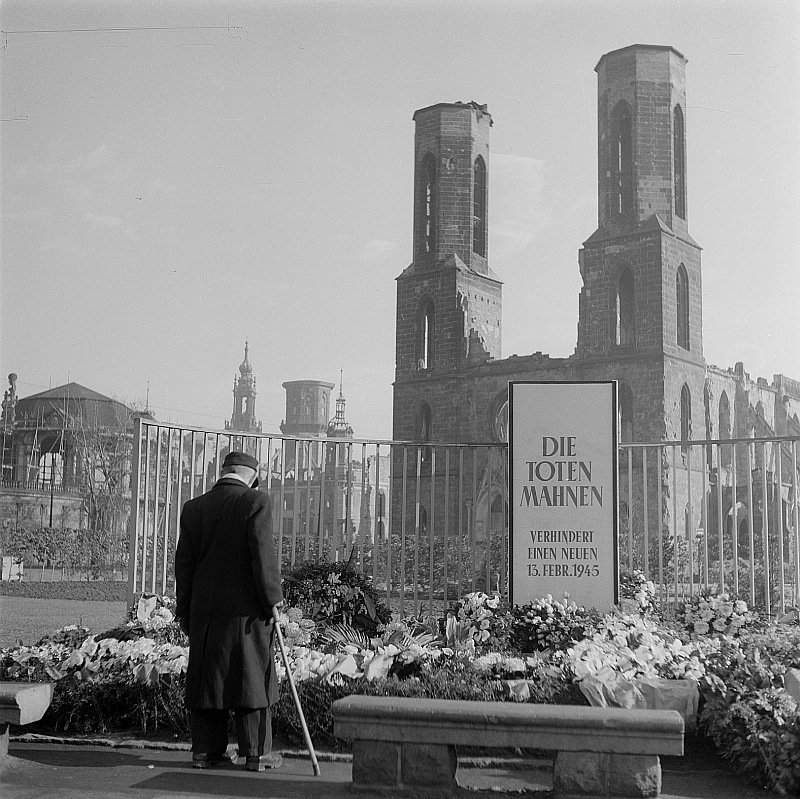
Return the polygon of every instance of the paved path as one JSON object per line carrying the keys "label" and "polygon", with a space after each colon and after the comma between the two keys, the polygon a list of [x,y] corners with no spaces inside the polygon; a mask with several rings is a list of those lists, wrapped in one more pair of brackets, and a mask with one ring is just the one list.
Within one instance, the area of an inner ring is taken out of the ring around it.
{"label": "paved path", "polygon": [[[203,771],[191,769],[189,752],[179,750],[137,749],[38,743],[11,742],[9,756],[0,759],[0,796],[6,799],[210,799],[258,797],[264,799],[389,799],[399,794],[393,790],[352,792],[350,762],[329,761],[320,753],[321,777],[313,777],[310,761],[306,758],[286,757],[280,769],[259,774],[245,771],[240,767]],[[691,751],[683,758],[662,758],[663,782],[662,799],[777,799],[778,795],[751,785],[730,772],[718,757],[701,751]],[[515,795],[538,792],[540,797],[550,796],[550,771],[534,760],[528,767],[510,769],[498,765],[482,768],[459,768],[458,779],[468,797],[498,799],[502,791]]]}

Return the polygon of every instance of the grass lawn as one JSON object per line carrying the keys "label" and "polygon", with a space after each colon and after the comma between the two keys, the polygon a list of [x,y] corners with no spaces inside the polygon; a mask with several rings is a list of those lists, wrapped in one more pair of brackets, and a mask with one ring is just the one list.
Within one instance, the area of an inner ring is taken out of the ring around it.
{"label": "grass lawn", "polygon": [[39,599],[10,596],[0,596],[0,648],[13,646],[19,640],[28,645],[34,644],[46,634],[68,624],[82,624],[90,628],[93,633],[103,632],[123,622],[126,615],[126,602],[53,599]]}

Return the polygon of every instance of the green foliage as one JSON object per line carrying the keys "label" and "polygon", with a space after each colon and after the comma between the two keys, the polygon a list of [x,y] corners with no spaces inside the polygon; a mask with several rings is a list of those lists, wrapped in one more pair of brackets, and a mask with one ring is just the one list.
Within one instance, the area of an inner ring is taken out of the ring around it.
{"label": "green foliage", "polygon": [[184,675],[164,676],[154,683],[145,684],[120,680],[111,677],[79,682],[69,679],[55,683],[53,700],[43,721],[54,729],[85,734],[129,731],[142,736],[168,732],[185,738],[189,733],[189,717],[184,705]]}
{"label": "green foliage", "polygon": [[[352,680],[306,681],[297,684],[297,690],[313,742],[339,749],[347,748],[348,743],[334,736],[333,716],[330,709],[334,701],[349,695],[380,696],[477,701],[515,701],[502,682],[495,677],[473,671],[464,659],[452,658],[424,668],[414,677],[404,679],[394,676],[379,680],[369,681],[363,677]],[[532,681],[532,688],[529,703],[586,704],[579,691],[543,669]],[[288,686],[285,682],[282,686],[279,704],[272,710],[277,733],[298,743],[302,741],[302,729]]]}
{"label": "green foliage", "polygon": [[800,625],[774,625],[763,630],[745,631],[737,638],[724,638],[706,654],[707,675],[702,684],[704,704],[700,717],[700,726],[723,755],[733,761],[739,771],[756,779],[782,794],[800,792],[800,706],[781,690],[786,669],[800,667]]}
{"label": "green foliage", "polygon": [[783,692],[775,688],[753,690],[746,698],[730,702],[708,703],[702,715],[704,729],[724,756],[734,762],[739,772],[760,780],[769,788],[783,794],[797,795],[800,790],[800,716],[796,702]]}
{"label": "green foliage", "polygon": [[288,605],[300,608],[306,617],[325,624],[332,625],[344,623],[373,635],[379,624],[384,624],[391,620],[391,611],[383,604],[369,581],[351,565],[351,561],[336,563],[324,561],[312,561],[303,564],[284,576],[283,592]]}
{"label": "green foliage", "polygon": [[18,526],[5,533],[2,548],[5,554],[20,558],[27,563],[49,564],[58,568],[69,570],[79,569],[88,571],[95,580],[116,570],[122,569],[127,556],[127,536],[111,534],[109,526],[97,526],[79,529],[46,527],[29,528],[24,526]]}
{"label": "green foliage", "polygon": [[68,625],[44,636],[37,642],[36,647],[52,644],[55,645],[62,645],[72,649],[79,647],[82,643],[90,634],[89,628],[77,625]]}
{"label": "green foliage", "polygon": [[29,598],[95,601],[123,602],[127,601],[128,582],[110,581],[95,581],[89,582],[67,581],[45,582],[34,581],[28,582],[10,582],[2,581],[0,585],[0,595]]}
{"label": "green foliage", "polygon": [[[438,631],[414,622],[389,622],[389,612],[378,603],[365,579],[345,564],[314,563],[294,571],[286,596],[328,622],[323,632],[327,654],[300,644],[292,652],[298,691],[314,741],[340,749],[347,745],[333,736],[332,702],[348,694],[567,704],[586,704],[563,655],[519,657],[513,649],[564,649],[597,624],[593,613],[548,598],[521,608],[509,608],[499,599],[476,591],[464,597],[443,622],[445,636],[459,645],[446,649]],[[188,718],[183,704],[186,640],[173,618],[170,600],[143,594],[125,623],[101,635],[86,638],[87,629],[70,626],[48,635],[35,646],[0,650],[0,680],[54,681],[54,700],[43,722],[52,729],[83,733],[126,731],[141,736],[188,735]],[[645,643],[645,635],[657,639],[674,660],[677,630],[691,645],[702,693],[699,728],[740,771],[781,793],[800,791],[800,707],[782,689],[787,668],[800,668],[800,624],[736,628],[736,636],[720,629],[716,638],[635,616],[608,615],[602,623],[617,632],[628,629],[623,642],[616,633],[606,638],[596,664],[604,665]],[[274,716],[277,733],[301,741],[301,730],[288,685],[284,680]],[[701,612],[712,612],[729,624],[737,603],[721,596]],[[285,611],[287,633],[305,619],[297,606]],[[572,653],[595,639],[574,643]],[[352,624],[362,616],[368,623]]]}

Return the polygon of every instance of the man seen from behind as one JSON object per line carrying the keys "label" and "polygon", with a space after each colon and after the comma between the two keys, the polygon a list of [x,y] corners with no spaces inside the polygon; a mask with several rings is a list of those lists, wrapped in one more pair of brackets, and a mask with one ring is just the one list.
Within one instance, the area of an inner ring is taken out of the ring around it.
{"label": "man seen from behind", "polygon": [[186,706],[190,709],[193,767],[202,768],[232,763],[227,755],[229,713],[234,712],[240,757],[246,758],[246,769],[254,771],[280,767],[281,755],[271,752],[272,738],[270,706],[279,698],[273,646],[272,608],[284,606],[269,496],[254,489],[258,486],[258,460],[240,451],[226,455],[220,478],[208,492],[185,503],[180,518],[180,534],[175,557],[176,593],[176,615],[185,633],[189,636],[190,648],[186,680]]}

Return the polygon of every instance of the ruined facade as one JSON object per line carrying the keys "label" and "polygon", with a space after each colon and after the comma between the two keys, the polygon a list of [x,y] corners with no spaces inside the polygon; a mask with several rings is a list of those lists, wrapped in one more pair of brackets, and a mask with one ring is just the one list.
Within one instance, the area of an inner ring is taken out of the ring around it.
{"label": "ruined facade", "polygon": [[740,364],[730,371],[708,366],[703,355],[701,250],[689,232],[689,202],[686,155],[687,118],[684,56],[671,47],[635,45],[603,55],[598,66],[598,225],[577,256],[583,284],[580,294],[577,344],[573,356],[555,359],[541,353],[501,359],[501,281],[489,266],[487,234],[490,117],[486,107],[473,103],[439,104],[416,111],[413,262],[397,279],[396,354],[393,421],[393,439],[444,442],[504,440],[506,383],[511,380],[618,380],[622,441],[648,442],[719,437],[720,401],[731,413],[727,436],[754,430],[771,435],[796,431],[800,399],[797,382],[778,374],[771,383],[751,380]]}
{"label": "ruined facade", "polygon": [[[397,279],[396,360],[393,406],[393,439],[433,443],[506,441],[508,381],[617,381],[620,441],[642,443],[800,434],[800,384],[782,375],[752,381],[740,363],[728,370],[706,364],[703,352],[701,248],[690,234],[689,172],[686,157],[688,129],[684,56],[670,46],[633,45],[605,54],[598,63],[598,225],[577,253],[582,282],[576,349],[569,358],[552,358],[541,353],[501,358],[501,281],[490,268],[488,230],[491,115],[478,103],[441,103],[415,112],[413,261]],[[474,471],[476,477],[466,491],[488,510],[473,511],[492,528],[505,526],[502,508],[494,509],[504,479],[500,467],[483,462]],[[441,500],[429,501],[431,446],[422,447],[419,466],[396,463],[392,510],[398,519],[404,508],[400,497],[402,476],[421,483],[422,518],[434,509],[440,519],[444,510]],[[673,485],[674,516],[680,518],[701,485],[700,474],[731,483],[729,464],[694,461],[680,467],[699,476],[694,487]],[[669,467],[661,464],[646,479],[670,485]],[[706,522],[686,517],[670,527],[681,534]],[[410,531],[421,512],[408,500],[405,509]],[[739,475],[758,466],[756,447],[749,463],[741,463]],[[660,529],[659,508],[650,508],[654,529]],[[461,511],[451,496],[448,509],[452,520]],[[478,524],[475,541],[487,537]]]}
{"label": "ruined facade", "polygon": [[134,419],[138,414],[150,416],[149,411],[137,412],[120,402],[74,382],[22,398],[17,395],[17,375],[11,373],[2,406],[0,460],[2,471],[0,487],[0,516],[4,533],[19,529],[59,528],[96,530],[116,542],[124,540],[130,501],[129,483]]}

